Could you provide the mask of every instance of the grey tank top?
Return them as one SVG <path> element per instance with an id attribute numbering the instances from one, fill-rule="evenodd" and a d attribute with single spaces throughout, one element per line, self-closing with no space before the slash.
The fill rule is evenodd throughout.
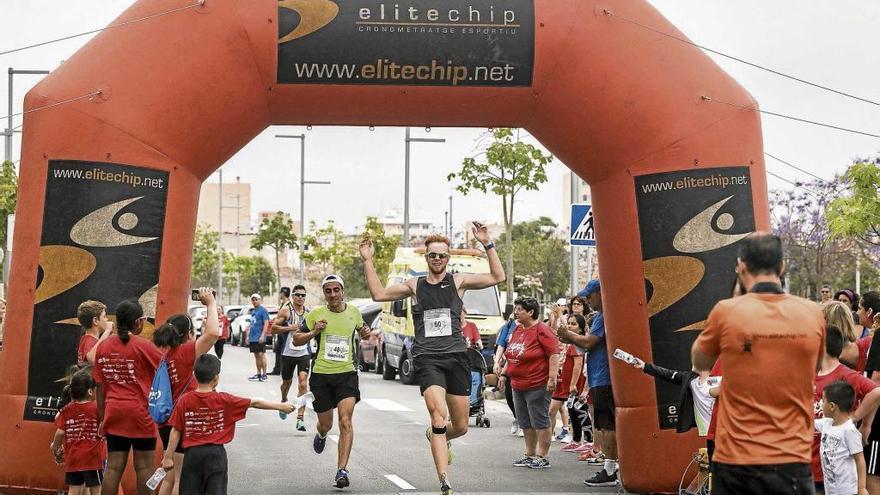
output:
<path id="1" fill-rule="evenodd" d="M 297 357 L 310 356 L 311 354 L 310 344 L 306 344 L 299 346 L 295 346 L 293 343 L 293 332 L 288 332 L 283 335 L 285 339 L 282 355 L 290 357 Z M 295 322 L 303 325 L 307 311 L 304 310 L 302 315 L 297 314 L 292 304 L 289 302 L 285 304 L 289 309 L 290 317 L 285 323 L 288 327 Z"/>
<path id="2" fill-rule="evenodd" d="M 461 333 L 461 324 L 460 319 L 463 303 L 455 286 L 453 275 L 447 273 L 445 277 L 439 284 L 433 285 L 427 282 L 426 277 L 419 277 L 417 281 L 416 292 L 417 303 L 411 307 L 415 329 L 415 336 L 412 351 L 414 357 L 423 354 L 441 354 L 467 351 L 467 345 Z"/>

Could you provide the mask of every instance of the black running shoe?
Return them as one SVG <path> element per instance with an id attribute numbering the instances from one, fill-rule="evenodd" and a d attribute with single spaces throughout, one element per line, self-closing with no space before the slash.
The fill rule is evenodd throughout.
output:
<path id="1" fill-rule="evenodd" d="M 593 487 L 606 486 L 616 486 L 618 483 L 618 478 L 616 473 L 609 475 L 604 468 L 591 478 L 584 481 L 585 485 Z"/>
<path id="2" fill-rule="evenodd" d="M 348 475 L 348 471 L 345 469 L 339 469 L 336 474 L 335 479 L 335 487 L 339 489 L 348 487 L 350 483 Z"/>

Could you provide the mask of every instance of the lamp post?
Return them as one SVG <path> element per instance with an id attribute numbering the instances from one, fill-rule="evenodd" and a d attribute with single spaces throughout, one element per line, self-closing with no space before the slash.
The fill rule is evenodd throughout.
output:
<path id="1" fill-rule="evenodd" d="M 409 211 L 410 167 L 410 142 L 443 143 L 447 140 L 441 138 L 411 138 L 410 127 L 406 127 L 405 134 L 405 171 L 404 178 L 405 182 L 404 212 L 403 239 L 404 247 L 409 247 L 410 243 L 409 226 Z"/>
<path id="2" fill-rule="evenodd" d="M 304 151 L 305 143 L 305 134 L 298 135 L 275 135 L 276 138 L 282 138 L 299 139 L 301 142 L 301 151 L 300 198 L 300 221 L 299 246 L 300 283 L 304 285 L 304 262 L 302 255 L 304 248 L 304 193 L 306 184 L 322 184 L 326 185 L 332 183 L 329 181 L 309 181 L 305 180 L 305 155 Z"/>
<path id="3" fill-rule="evenodd" d="M 49 70 L 16 70 L 10 67 L 8 70 L 8 107 L 7 126 L 3 133 L 5 138 L 5 150 L 4 161 L 12 161 L 12 138 L 14 133 L 13 122 L 13 83 L 14 75 L 42 75 L 49 74 Z"/>

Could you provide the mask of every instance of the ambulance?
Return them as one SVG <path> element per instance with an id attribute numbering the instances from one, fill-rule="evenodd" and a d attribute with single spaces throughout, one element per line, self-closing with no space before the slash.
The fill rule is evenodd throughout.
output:
<path id="1" fill-rule="evenodd" d="M 412 317 L 412 304 L 411 297 L 403 300 L 382 303 L 382 310 L 380 320 L 380 334 L 375 371 L 380 374 L 387 380 L 393 380 L 397 374 L 403 384 L 415 384 L 415 379 L 411 351 L 414 335 L 414 323 Z M 493 286 L 484 289 L 466 291 L 463 300 L 468 316 L 468 320 L 474 322 L 479 330 L 486 355 L 494 349 L 496 336 L 504 321 L 497 287 Z M 426 276 L 428 268 L 425 258 L 425 247 L 417 248 L 398 248 L 394 259 L 391 264 L 386 286 L 401 283 L 410 278 Z M 447 269 L 448 273 L 490 273 L 489 265 L 484 253 L 474 249 L 451 249 Z"/>

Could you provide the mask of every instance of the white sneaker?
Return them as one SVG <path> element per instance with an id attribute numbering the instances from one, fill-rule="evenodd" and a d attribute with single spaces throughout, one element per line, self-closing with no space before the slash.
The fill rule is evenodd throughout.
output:
<path id="1" fill-rule="evenodd" d="M 518 427 L 516 435 L 521 438 L 524 437 L 524 433 L 522 429 Z"/>
<path id="2" fill-rule="evenodd" d="M 510 434 L 512 435 L 516 435 L 519 429 L 518 422 L 514 419 L 511 424 L 510 430 Z"/>
<path id="3" fill-rule="evenodd" d="M 574 440 L 573 439 L 571 435 L 567 435 L 561 439 L 559 443 L 566 444 L 570 443 Z"/>

